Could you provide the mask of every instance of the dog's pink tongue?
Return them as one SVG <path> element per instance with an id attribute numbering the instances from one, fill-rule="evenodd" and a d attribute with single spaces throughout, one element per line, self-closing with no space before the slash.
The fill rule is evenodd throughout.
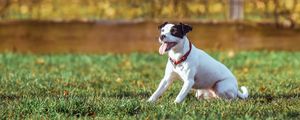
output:
<path id="1" fill-rule="evenodd" d="M 167 43 L 162 43 L 162 44 L 159 49 L 159 52 L 162 56 L 164 54 L 167 47 Z"/>

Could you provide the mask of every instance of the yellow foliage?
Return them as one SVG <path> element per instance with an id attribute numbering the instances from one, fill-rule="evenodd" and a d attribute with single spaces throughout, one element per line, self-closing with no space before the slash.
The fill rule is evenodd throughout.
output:
<path id="1" fill-rule="evenodd" d="M 40 0 L 33 2 L 33 0 L 14 0 L 6 10 L 1 14 L 3 14 L 1 19 L 16 19 L 20 18 L 57 20 L 56 19 L 62 20 L 79 19 L 110 19 L 135 19 L 143 17 L 147 19 L 150 18 L 156 19 L 157 18 L 161 19 L 166 18 L 166 19 L 181 18 L 189 19 L 190 18 L 198 18 L 205 17 L 210 19 L 215 17 L 222 18 L 224 14 L 229 14 L 229 2 L 226 0 L 210 0 L 206 2 L 203 0 L 191 0 L 188 2 L 176 1 L 178 2 L 170 1 L 161 1 L 157 0 L 153 1 L 141 0 L 67 0 L 69 1 L 61 0 Z M 276 9 L 280 11 L 290 10 L 293 19 L 299 19 L 300 8 L 300 4 L 299 0 L 298 0 L 297 4 L 292 0 L 278 0 L 279 4 L 279 7 L 275 8 L 274 0 L 244 0 L 244 10 L 246 19 L 247 18 L 263 20 L 266 14 L 272 19 L 274 11 Z M 208 11 L 205 9 L 208 8 Z"/>
<path id="2" fill-rule="evenodd" d="M 274 11 L 275 9 L 275 3 L 273 1 L 269 1 L 268 4 L 269 5 L 268 8 L 269 8 L 268 11 Z"/>
<path id="3" fill-rule="evenodd" d="M 296 13 L 299 13 L 300 11 L 300 4 L 298 4 L 294 7 L 296 7 L 295 10 Z"/>
<path id="4" fill-rule="evenodd" d="M 106 3 L 102 3 L 102 10 L 103 10 L 105 15 L 109 18 L 113 18 L 114 17 L 116 12 L 114 8 L 113 10 L 113 8 L 109 2 L 104 2 Z"/>
<path id="5" fill-rule="evenodd" d="M 172 6 L 170 4 L 168 5 L 164 7 L 163 6 L 162 13 L 164 16 L 168 16 L 168 15 L 172 14 L 173 10 Z"/>
<path id="6" fill-rule="evenodd" d="M 294 5 L 295 4 L 293 0 L 285 0 L 284 4 L 287 9 L 292 9 Z"/>
<path id="7" fill-rule="evenodd" d="M 187 5 L 190 12 L 195 13 L 205 13 L 205 5 L 204 4 L 194 3 L 188 3 Z"/>
<path id="8" fill-rule="evenodd" d="M 28 11 L 28 6 L 26 5 L 22 5 L 20 8 L 22 14 L 27 14 L 29 10 Z"/>
<path id="9" fill-rule="evenodd" d="M 295 20 L 299 19 L 299 14 L 295 13 L 294 12 L 291 16 L 291 19 Z"/>
<path id="10" fill-rule="evenodd" d="M 253 4 L 245 4 L 244 12 L 245 11 L 247 13 L 249 13 L 254 9 L 255 5 Z"/>
<path id="11" fill-rule="evenodd" d="M 53 6 L 50 4 L 42 4 L 40 10 L 42 12 L 39 12 L 44 14 L 40 14 L 44 17 L 51 16 L 53 13 Z"/>
<path id="12" fill-rule="evenodd" d="M 213 4 L 210 8 L 209 11 L 212 13 L 217 13 L 222 12 L 224 8 L 223 7 L 221 3 L 215 3 L 217 4 Z"/>
<path id="13" fill-rule="evenodd" d="M 256 4 L 257 8 L 261 10 L 264 10 L 265 8 L 265 4 L 261 1 L 257 1 Z"/>

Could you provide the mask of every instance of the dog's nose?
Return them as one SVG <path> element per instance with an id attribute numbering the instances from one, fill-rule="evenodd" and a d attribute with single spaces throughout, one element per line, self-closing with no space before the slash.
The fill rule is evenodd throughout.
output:
<path id="1" fill-rule="evenodd" d="M 161 35 L 160 38 L 162 41 L 166 36 L 165 35 Z"/>

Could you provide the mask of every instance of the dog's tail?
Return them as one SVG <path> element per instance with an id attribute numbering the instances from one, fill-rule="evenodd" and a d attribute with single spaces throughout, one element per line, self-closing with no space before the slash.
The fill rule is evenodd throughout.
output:
<path id="1" fill-rule="evenodd" d="M 241 87 L 242 93 L 239 91 L 238 92 L 238 97 L 242 99 L 244 99 L 248 98 L 249 93 L 248 92 L 247 88 L 244 86 Z"/>

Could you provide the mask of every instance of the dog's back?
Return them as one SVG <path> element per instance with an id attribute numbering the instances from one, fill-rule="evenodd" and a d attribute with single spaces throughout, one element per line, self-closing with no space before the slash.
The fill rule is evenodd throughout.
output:
<path id="1" fill-rule="evenodd" d="M 187 62 L 191 62 L 191 66 L 192 64 L 194 68 L 195 66 L 197 70 L 197 72 L 195 76 L 195 81 L 198 82 L 198 81 L 202 83 L 203 85 L 199 84 L 202 86 L 206 86 L 203 88 L 213 87 L 214 83 L 220 80 L 223 80 L 229 78 L 235 79 L 235 77 L 232 73 L 226 66 L 215 59 L 202 50 L 195 47 L 194 46 L 194 50 L 192 51 L 193 56 L 191 56 L 191 59 Z M 233 82 L 235 82 L 234 80 Z"/>

